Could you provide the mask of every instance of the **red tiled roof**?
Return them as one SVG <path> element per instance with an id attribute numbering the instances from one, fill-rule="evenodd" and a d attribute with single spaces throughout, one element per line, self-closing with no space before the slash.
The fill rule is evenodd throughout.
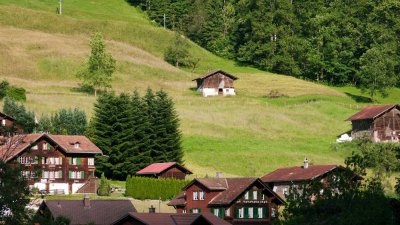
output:
<path id="1" fill-rule="evenodd" d="M 192 172 L 180 165 L 175 162 L 168 162 L 164 163 L 154 163 L 144 168 L 136 173 L 136 174 L 140 175 L 151 174 L 159 174 L 172 167 L 175 166 L 183 172 L 187 174 L 192 174 Z"/>
<path id="2" fill-rule="evenodd" d="M 176 198 L 171 200 L 168 204 L 170 206 L 184 206 L 186 204 L 186 200 L 184 192 L 181 192 Z"/>
<path id="3" fill-rule="evenodd" d="M 393 108 L 399 106 L 396 104 L 390 104 L 392 105 L 387 105 L 369 106 L 362 109 L 362 110 L 351 116 L 346 120 L 350 121 L 357 120 L 370 119 L 374 119 L 384 113 Z"/>
<path id="4" fill-rule="evenodd" d="M 243 194 L 250 187 L 257 182 L 270 192 L 271 195 L 274 195 L 281 204 L 284 204 L 284 201 L 274 192 L 259 179 L 255 178 L 196 178 L 182 189 L 185 190 L 191 186 L 195 183 L 199 183 L 211 191 L 220 191 L 220 193 L 211 200 L 208 204 L 211 205 L 229 205 L 235 200 Z M 167 204 L 173 206 L 184 205 L 186 204 L 185 197 L 180 194 L 174 199 Z"/>
<path id="5" fill-rule="evenodd" d="M 94 224 L 98 225 L 108 225 L 119 219 L 130 212 L 135 212 L 136 210 L 131 201 L 132 200 L 123 199 L 125 200 L 90 200 L 90 207 L 84 207 L 83 200 L 45 200 L 42 204 L 41 208 L 47 207 L 50 211 L 54 219 L 55 217 L 61 216 L 68 217 L 71 221 L 71 225 L 95 223 Z"/>
<path id="6" fill-rule="evenodd" d="M 200 223 L 206 225 L 231 225 L 226 221 L 215 216 L 210 213 L 206 212 L 201 214 L 181 214 L 159 213 L 130 213 L 126 216 L 115 222 L 112 224 L 119 224 L 120 221 L 123 221 L 124 218 L 129 217 L 133 218 L 139 221 L 144 224 L 149 225 L 187 225 L 198 224 Z"/>
<path id="7" fill-rule="evenodd" d="M 218 70 L 210 72 L 205 75 L 204 76 L 193 79 L 192 81 L 198 80 L 202 80 L 206 78 L 215 74 L 220 73 L 224 74 L 224 75 L 229 77 L 233 79 L 233 80 L 237 80 L 238 78 L 234 76 L 233 75 L 221 70 Z"/>
<path id="8" fill-rule="evenodd" d="M 262 177 L 261 180 L 266 183 L 271 182 L 281 182 L 298 181 L 311 180 L 327 173 L 338 167 L 337 165 L 310 165 L 306 170 L 302 167 L 296 166 L 298 167 L 291 167 L 281 168 L 274 171 Z"/>
<path id="9" fill-rule="evenodd" d="M 51 135 L 41 133 L 43 134 L 34 134 L 20 135 L 16 135 L 10 138 L 12 146 L 8 145 L 7 143 L 1 146 L 0 147 L 0 159 L 7 161 L 13 158 L 31 146 L 41 138 L 45 138 L 46 140 L 55 142 L 65 153 L 72 153 L 81 154 L 85 153 L 96 154 L 102 154 L 102 151 L 87 138 L 85 136 L 73 135 Z M 74 144 L 79 142 L 79 147 L 75 149 Z"/>

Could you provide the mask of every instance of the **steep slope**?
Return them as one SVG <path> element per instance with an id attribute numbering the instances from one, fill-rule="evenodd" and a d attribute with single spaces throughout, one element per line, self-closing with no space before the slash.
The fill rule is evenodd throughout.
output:
<path id="1" fill-rule="evenodd" d="M 174 38 L 174 33 L 156 26 L 142 13 L 122 0 L 63 1 L 63 16 L 56 15 L 57 1 L 43 0 L 32 1 L 24 0 L 18 1 L 0 0 L 0 77 L 27 89 L 28 93 L 26 105 L 38 114 L 54 112 L 57 108 L 80 107 L 90 114 L 95 98 L 86 94 L 74 91 L 80 81 L 75 78 L 75 74 L 89 54 L 90 50 L 88 44 L 91 33 L 101 31 L 107 39 L 107 48 L 117 60 L 117 70 L 112 85 L 115 92 L 130 92 L 135 89 L 143 91 L 148 87 L 156 89 L 163 88 L 174 98 L 178 112 L 182 121 L 186 165 L 199 175 L 212 175 L 217 171 L 221 171 L 228 175 L 246 175 L 259 176 L 280 166 L 299 165 L 304 157 L 310 158 L 313 163 L 343 163 L 343 158 L 347 153 L 331 151 L 330 147 L 337 135 L 349 130 L 350 126 L 344 119 L 363 105 L 344 93 L 350 90 L 335 89 L 285 76 L 262 72 L 252 68 L 236 66 L 234 62 L 218 58 L 191 42 L 191 54 L 201 59 L 199 67 L 194 73 L 178 69 L 162 61 L 163 52 Z M 203 98 L 197 93 L 191 90 L 195 85 L 191 80 L 210 69 L 225 69 L 239 77 L 236 86 L 238 96 L 234 97 Z M 263 97 L 272 90 L 276 90 L 288 96 L 280 99 L 270 99 Z"/>

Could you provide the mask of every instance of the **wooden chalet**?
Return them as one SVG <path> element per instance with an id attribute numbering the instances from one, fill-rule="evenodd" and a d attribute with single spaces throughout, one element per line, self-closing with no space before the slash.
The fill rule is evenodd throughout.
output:
<path id="1" fill-rule="evenodd" d="M 178 213 L 192 213 L 196 214 L 205 212 L 209 212 L 230 223 L 235 225 L 248 224 L 271 224 L 278 212 L 278 207 L 286 203 L 274 192 L 259 179 L 255 178 L 197 178 L 183 188 L 182 193 L 167 204 L 175 207 Z"/>
<path id="2" fill-rule="evenodd" d="M 224 96 L 232 96 L 236 95 L 234 87 L 234 81 L 238 79 L 238 78 L 228 73 L 221 70 L 216 70 L 218 71 L 211 72 L 201 77 L 192 80 L 197 82 L 197 91 L 202 93 L 204 97 L 221 95 Z"/>
<path id="3" fill-rule="evenodd" d="M 0 113 L 0 123 L 1 121 L 0 130 L 0 136 L 9 136 L 8 133 L 10 133 L 11 130 L 14 129 L 14 125 L 15 119 L 12 117 L 5 114 L 1 112 Z"/>
<path id="4" fill-rule="evenodd" d="M 170 178 L 184 180 L 187 174 L 192 174 L 192 172 L 184 167 L 175 162 L 167 162 L 165 163 L 154 163 L 144 168 L 136 173 L 136 175 L 141 176 L 151 177 L 158 178 Z"/>
<path id="5" fill-rule="evenodd" d="M 228 222 L 215 216 L 210 213 L 196 214 L 180 214 L 158 213 L 130 213 L 111 225 L 230 225 Z"/>
<path id="6" fill-rule="evenodd" d="M 45 190 L 50 193 L 59 194 L 84 193 L 95 193 L 97 190 L 97 180 L 94 176 L 95 164 L 95 155 L 102 154 L 102 151 L 88 139 L 84 136 L 70 135 L 29 134 L 25 135 L 14 135 L 8 139 L 11 144 L 6 143 L 0 147 L 0 159 L 10 163 L 19 163 L 24 167 L 22 173 L 26 177 L 31 188 L 35 187 L 41 190 Z"/>
<path id="7" fill-rule="evenodd" d="M 328 176 L 345 169 L 343 167 L 336 165 L 309 165 L 307 159 L 306 159 L 303 166 L 299 166 L 291 167 L 280 168 L 260 178 L 262 181 L 281 197 L 285 198 L 288 193 L 291 186 L 295 184 L 298 188 L 303 184 L 313 180 L 320 180 L 322 183 L 327 184 Z M 361 180 L 362 178 L 354 174 L 353 181 Z"/>
<path id="8" fill-rule="evenodd" d="M 352 131 L 351 135 L 353 139 L 354 138 L 365 136 L 369 137 L 372 141 L 377 142 L 386 141 L 399 142 L 400 130 L 400 106 L 396 104 L 388 105 L 370 106 L 366 107 L 360 111 L 353 115 L 346 120 L 351 121 L 352 125 Z"/>
<path id="9" fill-rule="evenodd" d="M 57 217 L 62 216 L 71 220 L 70 225 L 92 224 L 95 225 L 109 225 L 118 220 L 126 215 L 131 212 L 136 212 L 136 210 L 132 203 L 130 199 L 108 200 L 91 200 L 86 196 L 81 200 L 44 200 L 39 208 L 38 213 L 46 217 L 51 220 L 55 220 Z"/>

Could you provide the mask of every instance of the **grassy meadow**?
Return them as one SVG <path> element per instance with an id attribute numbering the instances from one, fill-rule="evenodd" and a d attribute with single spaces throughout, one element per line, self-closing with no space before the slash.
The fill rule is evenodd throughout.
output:
<path id="1" fill-rule="evenodd" d="M 41 0 L 32 1 L 26 0 L 0 0 L 0 79 L 6 79 L 14 85 L 25 87 L 28 92 L 26 106 L 38 115 L 51 113 L 60 108 L 78 107 L 83 109 L 91 116 L 95 96 L 75 91 L 81 82 L 74 77 L 90 53 L 89 42 L 92 32 L 101 31 L 105 36 L 107 48 L 117 60 L 117 68 L 112 85 L 115 92 L 130 92 L 136 89 L 143 93 L 147 87 L 166 90 L 175 101 L 177 111 L 180 117 L 186 166 L 195 173 L 194 177 L 212 176 L 219 170 L 226 176 L 261 176 L 279 167 L 300 165 L 305 157 L 318 164 L 341 164 L 349 152 L 334 151 L 331 147 L 338 135 L 350 130 L 350 123 L 345 120 L 348 116 L 370 103 L 366 97 L 356 89 L 351 87 L 330 87 L 285 76 L 263 72 L 253 68 L 237 66 L 234 62 L 220 58 L 190 42 L 190 54 L 201 59 L 199 67 L 193 72 L 176 68 L 163 61 L 163 53 L 174 38 L 174 32 L 162 28 L 149 21 L 144 13 L 131 6 L 123 0 L 64 1 L 62 16 L 55 14 L 59 1 Z M 195 84 L 192 79 L 214 69 L 224 69 L 240 78 L 235 84 L 238 96 L 234 97 L 225 97 L 203 98 L 200 94 L 193 91 Z M 396 102 L 400 95 L 400 90 L 396 89 L 388 99 L 378 98 L 378 103 L 389 103 Z M 272 90 L 277 90 L 286 96 L 274 99 L 264 97 Z"/>

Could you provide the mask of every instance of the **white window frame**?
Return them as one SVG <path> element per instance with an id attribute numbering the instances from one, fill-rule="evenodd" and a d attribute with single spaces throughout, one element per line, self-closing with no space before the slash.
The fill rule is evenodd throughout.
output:
<path id="1" fill-rule="evenodd" d="M 244 218 L 244 208 L 239 208 L 238 213 L 239 213 L 238 217 L 239 215 L 239 218 Z"/>
<path id="2" fill-rule="evenodd" d="M 244 199 L 247 200 L 249 200 L 249 191 L 246 191 L 245 196 L 244 194 Z"/>
<path id="3" fill-rule="evenodd" d="M 187 212 L 186 209 L 183 209 L 182 212 L 184 214 L 188 213 Z"/>
<path id="4" fill-rule="evenodd" d="M 37 150 L 38 149 L 38 145 L 37 144 L 31 147 L 33 148 L 30 149 L 34 150 Z"/>
<path id="5" fill-rule="evenodd" d="M 253 218 L 254 216 L 254 212 L 253 207 L 249 207 L 248 210 L 248 214 L 249 218 Z"/>
<path id="6" fill-rule="evenodd" d="M 258 191 L 254 190 L 253 193 L 253 200 L 258 200 Z"/>
<path id="7" fill-rule="evenodd" d="M 258 209 L 258 218 L 263 218 L 263 209 L 264 208 L 260 207 Z"/>
<path id="8" fill-rule="evenodd" d="M 74 148 L 79 148 L 80 144 L 79 146 L 79 143 L 75 143 L 74 146 Z"/>
<path id="9" fill-rule="evenodd" d="M 198 192 L 197 191 L 193 191 L 193 200 L 197 201 L 198 199 Z"/>
<path id="10" fill-rule="evenodd" d="M 276 209 L 275 208 L 271 208 L 271 217 L 275 218 L 276 216 Z"/>
<path id="11" fill-rule="evenodd" d="M 2 126 L 5 126 L 6 124 L 6 120 L 4 119 L 2 119 Z"/>
<path id="12" fill-rule="evenodd" d="M 199 200 L 204 200 L 205 193 L 203 192 L 205 191 L 200 191 L 199 194 Z"/>
<path id="13" fill-rule="evenodd" d="M 95 159 L 93 158 L 88 158 L 88 165 L 90 166 L 94 166 Z"/>
<path id="14" fill-rule="evenodd" d="M 230 217 L 230 208 L 227 208 L 225 211 L 225 215 L 228 217 Z"/>
<path id="15" fill-rule="evenodd" d="M 277 190 L 277 186 L 274 186 L 273 189 L 274 192 L 278 191 Z"/>
<path id="16" fill-rule="evenodd" d="M 219 215 L 219 208 L 214 208 L 214 213 L 213 214 L 218 217 Z"/>
<path id="17" fill-rule="evenodd" d="M 55 171 L 49 171 L 49 179 L 55 179 Z"/>
<path id="18" fill-rule="evenodd" d="M 199 212 L 198 208 L 193 208 L 192 211 L 192 213 L 197 213 L 195 214 L 199 213 Z"/>
<path id="19" fill-rule="evenodd" d="M 42 150 L 50 150 L 47 148 L 48 146 L 46 142 L 43 142 L 42 146 Z"/>

